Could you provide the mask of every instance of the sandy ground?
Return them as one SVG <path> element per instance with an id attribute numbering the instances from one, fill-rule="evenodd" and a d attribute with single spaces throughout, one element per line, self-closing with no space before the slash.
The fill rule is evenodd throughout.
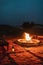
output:
<path id="1" fill-rule="evenodd" d="M 29 48 L 25 47 L 22 47 L 17 44 L 16 44 L 12 42 L 16 39 L 10 39 L 12 40 L 7 40 L 8 44 L 9 42 L 9 47 L 8 51 L 6 51 L 3 55 L 2 52 L 2 47 L 0 47 L 0 65 L 43 65 L 43 44 L 42 46 L 34 47 L 27 47 Z M 14 46 L 14 54 L 12 51 L 12 46 Z M 6 50 L 6 47 L 5 48 Z"/>

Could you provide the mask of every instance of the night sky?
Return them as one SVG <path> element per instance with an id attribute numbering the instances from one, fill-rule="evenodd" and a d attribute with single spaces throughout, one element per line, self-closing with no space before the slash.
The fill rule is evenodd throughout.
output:
<path id="1" fill-rule="evenodd" d="M 19 25 L 23 23 L 23 21 L 31 21 L 29 22 L 34 21 L 36 23 L 43 24 L 43 0 L 0 0 L 0 24 L 7 24 L 15 26 L 15 25 Z"/>

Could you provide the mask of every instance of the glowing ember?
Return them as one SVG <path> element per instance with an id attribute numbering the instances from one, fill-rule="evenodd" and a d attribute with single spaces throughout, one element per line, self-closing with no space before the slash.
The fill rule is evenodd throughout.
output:
<path id="1" fill-rule="evenodd" d="M 31 36 L 30 38 L 29 34 L 25 33 L 25 40 L 27 41 L 31 40 Z"/>

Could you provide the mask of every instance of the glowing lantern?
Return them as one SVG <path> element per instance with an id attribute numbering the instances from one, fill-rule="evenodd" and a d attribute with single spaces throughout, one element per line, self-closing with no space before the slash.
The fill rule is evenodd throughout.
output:
<path id="1" fill-rule="evenodd" d="M 14 46 L 12 46 L 12 52 L 14 52 Z"/>

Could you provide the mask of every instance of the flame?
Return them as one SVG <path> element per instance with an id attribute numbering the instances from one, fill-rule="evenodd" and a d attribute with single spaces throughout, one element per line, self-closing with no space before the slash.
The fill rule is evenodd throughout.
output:
<path id="1" fill-rule="evenodd" d="M 31 40 L 31 38 L 28 33 L 25 33 L 25 38 L 27 41 Z"/>
<path id="2" fill-rule="evenodd" d="M 14 48 L 13 47 L 12 52 L 14 52 Z"/>

